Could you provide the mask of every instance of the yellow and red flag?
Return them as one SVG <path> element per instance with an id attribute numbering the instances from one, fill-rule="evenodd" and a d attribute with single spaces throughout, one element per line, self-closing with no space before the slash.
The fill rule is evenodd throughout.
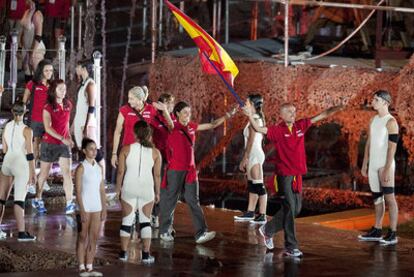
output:
<path id="1" fill-rule="evenodd" d="M 185 14 L 167 0 L 163 0 L 167 5 L 179 22 L 194 41 L 199 49 L 199 56 L 203 71 L 209 74 L 221 74 L 224 79 L 233 87 L 235 77 L 238 75 L 238 68 L 228 54 L 209 34 L 193 21 Z M 207 56 L 208 58 L 210 61 L 207 60 Z"/>

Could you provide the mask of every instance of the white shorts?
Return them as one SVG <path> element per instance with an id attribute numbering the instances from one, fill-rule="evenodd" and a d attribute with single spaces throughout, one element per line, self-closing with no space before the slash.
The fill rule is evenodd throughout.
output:
<path id="1" fill-rule="evenodd" d="M 381 192 L 382 190 L 382 184 L 380 180 L 380 172 L 383 166 L 379 167 L 370 166 L 368 172 L 368 177 L 370 188 L 372 192 Z M 393 164 L 392 169 L 391 179 L 389 184 L 386 185 L 388 186 L 394 187 L 394 185 L 395 165 L 396 164 Z"/>

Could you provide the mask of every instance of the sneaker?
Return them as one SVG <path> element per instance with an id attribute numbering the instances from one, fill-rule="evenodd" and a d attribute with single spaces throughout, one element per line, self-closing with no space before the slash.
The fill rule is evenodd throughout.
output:
<path id="1" fill-rule="evenodd" d="M 27 190 L 29 194 L 34 194 L 32 195 L 36 194 L 36 187 L 33 185 L 29 185 L 28 188 L 28 190 Z"/>
<path id="2" fill-rule="evenodd" d="M 155 262 L 155 258 L 149 254 L 148 253 L 148 257 L 142 259 L 142 263 L 145 264 L 151 264 Z"/>
<path id="3" fill-rule="evenodd" d="M 31 201 L 32 208 L 37 209 L 39 206 L 38 199 L 37 201 L 34 197 Z"/>
<path id="4" fill-rule="evenodd" d="M 43 214 L 47 212 L 47 210 L 44 205 L 44 201 L 42 199 L 38 200 L 33 199 L 32 202 L 32 206 L 36 208 L 36 209 L 39 214 Z"/>
<path id="5" fill-rule="evenodd" d="M 65 214 L 71 214 L 75 213 L 76 207 L 75 203 L 72 202 L 66 206 L 65 210 Z"/>
<path id="6" fill-rule="evenodd" d="M 389 230 L 386 236 L 384 237 L 379 241 L 381 245 L 394 245 L 398 243 L 398 239 L 396 235 L 396 232 L 394 231 Z"/>
<path id="7" fill-rule="evenodd" d="M 285 256 L 296 258 L 300 258 L 303 257 L 303 253 L 298 249 L 296 248 L 294 249 L 286 249 L 284 253 Z"/>
<path id="8" fill-rule="evenodd" d="M 264 239 L 264 243 L 266 247 L 270 250 L 272 250 L 274 247 L 273 241 L 272 237 L 267 237 L 265 234 L 265 225 L 263 225 L 259 228 L 259 232 Z"/>
<path id="9" fill-rule="evenodd" d="M 104 275 L 100 272 L 93 270 L 89 271 L 85 271 L 89 274 L 86 276 L 94 276 L 99 277 Z"/>
<path id="10" fill-rule="evenodd" d="M 248 211 L 239 216 L 234 216 L 234 220 L 237 221 L 249 221 L 254 219 L 255 217 L 254 212 L 250 211 Z"/>
<path id="11" fill-rule="evenodd" d="M 374 227 L 372 227 L 366 234 L 360 235 L 358 237 L 359 240 L 364 241 L 380 241 L 382 238 L 382 230 Z"/>
<path id="12" fill-rule="evenodd" d="M 128 260 L 128 255 L 126 251 L 121 251 L 119 254 L 119 260 L 121 260 L 125 262 Z"/>
<path id="13" fill-rule="evenodd" d="M 153 228 L 159 228 L 159 217 L 157 216 L 153 216 L 152 214 L 151 219 L 151 224 Z"/>
<path id="14" fill-rule="evenodd" d="M 169 233 L 165 233 L 160 235 L 160 239 L 166 242 L 170 242 L 174 241 L 174 237 Z"/>
<path id="15" fill-rule="evenodd" d="M 267 222 L 266 215 L 264 214 L 259 214 L 261 215 L 257 215 L 253 220 L 250 220 L 250 223 L 253 224 L 265 224 Z"/>
<path id="16" fill-rule="evenodd" d="M 3 231 L 0 229 L 0 239 L 6 239 L 7 237 L 7 233 Z"/>
<path id="17" fill-rule="evenodd" d="M 43 191 L 46 191 L 44 192 L 50 191 L 51 188 L 50 187 L 46 181 L 45 181 L 43 185 Z"/>
<path id="18" fill-rule="evenodd" d="M 33 236 L 31 235 L 27 232 L 19 232 L 17 240 L 20 242 L 32 241 L 36 240 L 36 236 Z"/>
<path id="19" fill-rule="evenodd" d="M 215 231 L 211 231 L 209 232 L 205 232 L 200 236 L 196 239 L 196 243 L 199 244 L 201 244 L 207 242 L 211 240 L 216 236 L 216 232 Z"/>

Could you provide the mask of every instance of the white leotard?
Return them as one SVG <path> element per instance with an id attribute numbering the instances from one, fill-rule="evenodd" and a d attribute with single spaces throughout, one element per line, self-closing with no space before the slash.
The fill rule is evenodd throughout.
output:
<path id="1" fill-rule="evenodd" d="M 29 164 L 26 158 L 27 151 L 26 150 L 26 142 L 24 136 L 24 130 L 27 126 L 22 122 L 16 122 L 13 120 L 6 124 L 4 131 L 4 139 L 7 146 L 7 151 L 4 157 L 2 168 L 2 173 L 7 176 L 14 176 L 14 197 L 15 201 L 24 201 L 27 193 L 26 187 L 28 183 L 30 174 L 29 168 Z"/>
<path id="2" fill-rule="evenodd" d="M 83 130 L 86 120 L 88 112 L 89 105 L 88 100 L 86 89 L 89 84 L 94 81 L 90 78 L 84 81 L 79 88 L 77 101 L 76 108 L 76 112 L 74 120 L 74 130 L 75 140 L 79 149 L 81 147 L 81 143 L 83 138 Z M 88 127 L 96 127 L 96 119 L 95 114 L 92 114 L 88 122 Z M 96 138 L 96 132 L 93 132 L 89 138 L 94 140 L 98 148 L 100 147 L 100 143 Z"/>
<path id="3" fill-rule="evenodd" d="M 126 193 L 144 198 L 153 199 L 154 197 L 154 183 L 153 176 L 152 172 L 154 164 L 153 155 L 153 148 L 144 147 L 138 143 L 134 143 L 130 145 L 130 150 L 128 155 L 126 159 L 126 171 L 123 184 L 122 191 Z"/>
<path id="4" fill-rule="evenodd" d="M 377 192 L 381 191 L 381 184 L 379 176 L 379 172 L 380 168 L 385 167 L 388 148 L 388 130 L 386 126 L 389 120 L 394 117 L 390 114 L 388 114 L 380 118 L 377 114 L 373 119 L 370 126 L 370 142 L 369 157 L 368 172 L 368 176 L 370 187 L 373 192 Z M 392 165 L 392 169 L 395 170 L 395 162 L 393 159 Z"/>
<path id="5" fill-rule="evenodd" d="M 255 135 L 253 143 L 249 157 L 247 168 L 247 171 L 248 179 L 251 180 L 250 175 L 250 171 L 252 167 L 256 164 L 260 164 L 261 167 L 264 164 L 265 156 L 262 146 L 263 134 L 256 132 Z M 245 144 L 245 149 L 247 146 L 247 142 L 248 140 L 250 123 L 248 123 L 244 129 L 243 132 Z M 260 117 L 259 115 L 255 114 L 254 117 L 258 123 L 259 126 L 261 127 L 265 126 L 263 121 Z"/>
<path id="6" fill-rule="evenodd" d="M 81 191 L 82 201 L 84 208 L 86 212 L 98 212 L 102 210 L 102 205 L 100 191 L 100 187 L 102 179 L 102 169 L 95 160 L 93 165 L 85 159 L 82 163 L 84 171 L 82 177 L 82 187 Z"/>

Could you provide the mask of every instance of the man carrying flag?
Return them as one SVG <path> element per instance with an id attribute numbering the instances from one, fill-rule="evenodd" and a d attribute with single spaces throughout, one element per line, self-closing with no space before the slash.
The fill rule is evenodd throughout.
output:
<path id="1" fill-rule="evenodd" d="M 264 127 L 259 126 L 253 116 L 251 108 L 246 106 L 243 108 L 245 113 L 249 118 L 250 123 L 256 132 L 265 134 L 270 141 L 273 142 L 276 152 L 275 171 L 278 187 L 278 194 L 282 200 L 282 206 L 276 213 L 271 220 L 259 228 L 259 232 L 264 239 L 265 245 L 269 250 L 274 248 L 272 236 L 278 232 L 284 229 L 285 245 L 285 250 L 284 255 L 292 257 L 302 257 L 303 253 L 299 250 L 296 235 L 295 224 L 294 220 L 301 210 L 301 193 L 302 189 L 301 176 L 306 173 L 306 158 L 304 141 L 306 132 L 312 124 L 324 119 L 340 110 L 343 106 L 332 107 L 311 118 L 300 119 L 296 121 L 296 107 L 291 103 L 284 103 L 280 108 L 281 123 Z"/>

